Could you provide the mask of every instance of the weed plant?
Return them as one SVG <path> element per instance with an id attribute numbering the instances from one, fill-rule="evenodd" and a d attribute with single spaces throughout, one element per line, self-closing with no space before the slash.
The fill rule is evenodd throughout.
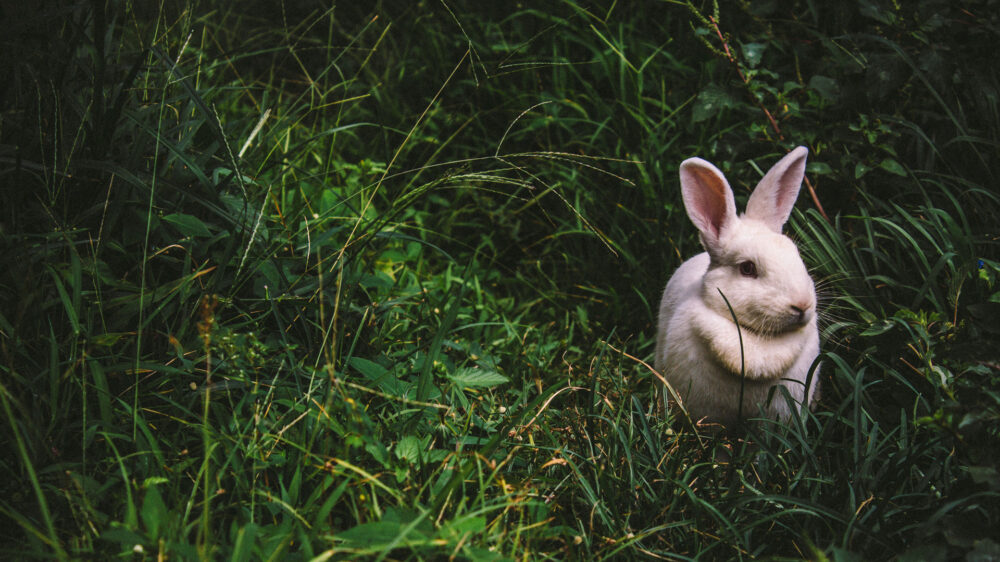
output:
<path id="1" fill-rule="evenodd" d="M 994 58 L 1000 22 L 995 1 L 682 3 L 259 2 L 59 2 L 3 4 L 0 145 L 0 448 L 0 556 L 12 559 L 672 559 L 991 560 L 1000 555 L 1000 322 L 1000 192 L 1000 92 Z M 818 407 L 781 424 L 760 418 L 740 432 L 717 433 L 657 404 L 657 378 L 650 367 L 659 294 L 671 271 L 700 248 L 681 204 L 676 176 L 680 161 L 696 154 L 718 163 L 742 199 L 776 158 L 800 143 L 811 150 L 807 184 L 789 228 L 821 286 L 824 338 Z"/>

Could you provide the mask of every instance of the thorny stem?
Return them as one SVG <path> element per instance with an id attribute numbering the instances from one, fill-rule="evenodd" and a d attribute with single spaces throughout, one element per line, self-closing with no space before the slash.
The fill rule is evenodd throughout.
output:
<path id="1" fill-rule="evenodd" d="M 743 84 L 749 86 L 749 80 L 745 75 L 737 62 L 730 49 L 727 41 L 723 35 L 714 16 L 709 15 L 708 19 L 721 43 L 726 57 L 735 68 Z M 784 136 L 776 120 L 771 113 L 763 104 L 761 101 L 755 99 L 755 103 L 764 113 L 774 131 L 780 140 L 784 140 Z M 804 181 L 814 204 L 821 215 L 828 223 L 830 220 L 818 198 L 815 188 L 806 176 Z"/>
<path id="2" fill-rule="evenodd" d="M 709 15 L 708 18 L 722 45 L 726 56 L 730 62 L 734 65 L 741 80 L 745 85 L 749 85 L 749 79 L 745 76 L 731 52 L 728 43 L 724 37 L 714 17 Z M 776 134 L 778 135 L 779 139 L 784 140 L 784 137 L 777 122 L 767 108 L 759 100 L 755 100 L 759 108 L 764 112 Z"/>

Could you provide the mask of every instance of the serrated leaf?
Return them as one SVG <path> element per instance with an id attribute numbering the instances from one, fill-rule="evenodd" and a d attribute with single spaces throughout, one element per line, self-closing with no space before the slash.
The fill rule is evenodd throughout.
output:
<path id="1" fill-rule="evenodd" d="M 210 237 L 211 233 L 207 226 L 199 219 L 195 216 L 183 213 L 173 213 L 162 217 L 162 220 L 174 225 L 183 235 L 195 237 Z"/>
<path id="2" fill-rule="evenodd" d="M 485 369 L 475 368 L 462 368 L 448 375 L 448 378 L 458 386 L 472 388 L 483 388 L 495 386 L 509 382 L 508 378 L 494 371 Z"/>
<path id="3" fill-rule="evenodd" d="M 733 99 L 724 88 L 715 84 L 709 84 L 696 98 L 692 112 L 692 122 L 697 123 L 706 120 L 716 115 L 720 110 L 732 107 L 734 103 Z"/>
<path id="4" fill-rule="evenodd" d="M 754 68 L 760 64 L 764 53 L 768 46 L 766 43 L 752 42 L 750 43 L 742 44 L 742 53 L 748 65 L 752 68 Z"/>
<path id="5" fill-rule="evenodd" d="M 409 435 L 402 438 L 397 444 L 394 451 L 397 458 L 412 461 L 417 461 L 421 459 L 424 446 L 423 442 L 419 438 Z"/>
<path id="6" fill-rule="evenodd" d="M 381 442 L 373 440 L 366 443 L 365 450 L 369 452 L 375 460 L 379 462 L 384 467 L 388 468 L 389 464 L 388 450 L 386 448 Z"/>

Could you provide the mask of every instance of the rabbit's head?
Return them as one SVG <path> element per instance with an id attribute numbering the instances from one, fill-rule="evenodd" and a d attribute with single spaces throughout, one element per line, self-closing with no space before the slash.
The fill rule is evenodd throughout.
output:
<path id="1" fill-rule="evenodd" d="M 755 188 L 748 201 L 745 215 L 737 216 L 733 193 L 726 179 L 714 165 L 699 158 L 692 158 L 681 163 L 680 174 L 683 198 L 688 215 L 701 234 L 701 241 L 710 257 L 710 264 L 703 281 L 702 297 L 707 306 L 723 316 L 731 316 L 727 300 L 741 326 L 763 336 L 775 336 L 799 330 L 812 323 L 816 313 L 815 288 L 795 245 L 781 230 L 795 203 L 804 175 L 807 149 L 799 146 L 773 166 Z"/>

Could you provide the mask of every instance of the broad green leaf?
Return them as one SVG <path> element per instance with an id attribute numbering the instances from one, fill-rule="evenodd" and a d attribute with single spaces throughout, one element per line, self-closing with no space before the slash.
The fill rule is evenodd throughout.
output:
<path id="1" fill-rule="evenodd" d="M 388 455 L 388 451 L 382 443 L 376 440 L 369 440 L 365 446 L 365 450 L 369 452 L 375 460 L 379 462 L 384 467 L 389 467 L 388 463 L 389 459 Z"/>
<path id="2" fill-rule="evenodd" d="M 350 366 L 355 369 L 368 379 L 378 383 L 389 370 L 373 361 L 359 357 L 352 357 L 349 361 Z"/>
<path id="3" fill-rule="evenodd" d="M 840 96 L 840 90 L 837 81 L 829 77 L 820 75 L 814 75 L 809 82 L 809 87 L 817 92 L 825 99 L 829 101 L 836 101 Z"/>
<path id="4" fill-rule="evenodd" d="M 896 175 L 905 177 L 907 173 L 904 167 L 900 163 L 893 159 L 889 158 L 884 160 L 880 163 L 880 167 L 889 172 Z"/>
<path id="5" fill-rule="evenodd" d="M 337 207 L 343 203 L 342 199 L 334 190 L 326 189 L 321 192 L 319 207 L 319 213 L 322 217 L 334 211 Z"/>
<path id="6" fill-rule="evenodd" d="M 350 366 L 359 372 L 367 379 L 378 386 L 380 390 L 394 396 L 407 396 L 413 385 L 401 380 L 392 374 L 390 370 L 373 361 L 358 357 L 352 357 L 349 362 Z"/>
<path id="7" fill-rule="evenodd" d="M 697 123 L 708 119 L 714 116 L 722 109 L 733 107 L 734 101 L 725 89 L 716 84 L 709 84 L 696 98 L 692 112 L 692 122 Z"/>
<path id="8" fill-rule="evenodd" d="M 827 164 L 823 162 L 810 162 L 807 166 L 807 173 L 819 175 L 827 175 L 832 173 L 832 168 Z"/>
<path id="9" fill-rule="evenodd" d="M 478 515 L 473 517 L 468 517 L 452 521 L 442 526 L 439 535 L 446 538 L 449 534 L 460 535 L 467 533 L 478 533 L 484 531 L 486 526 L 486 518 Z"/>
<path id="10" fill-rule="evenodd" d="M 475 368 L 463 368 L 457 370 L 446 377 L 459 386 L 471 388 L 482 388 L 495 386 L 509 382 L 508 378 L 494 371 L 485 369 Z"/>
<path id="11" fill-rule="evenodd" d="M 395 544 L 420 543 L 429 539 L 433 530 L 431 522 L 419 512 L 403 508 L 388 507 L 381 521 L 362 524 L 338 534 L 337 538 L 371 547 Z"/>
<path id="12" fill-rule="evenodd" d="M 151 486 L 146 491 L 140 515 L 144 525 L 151 539 L 160 537 L 160 529 L 165 525 L 168 514 L 169 513 L 157 486 Z"/>
<path id="13" fill-rule="evenodd" d="M 206 225 L 198 218 L 188 214 L 182 213 L 173 213 L 162 217 L 162 220 L 174 225 L 181 233 L 187 236 L 198 237 L 210 237 L 211 233 Z"/>
<path id="14" fill-rule="evenodd" d="M 402 438 L 397 444 L 395 448 L 395 454 L 397 458 L 412 461 L 417 461 L 422 458 L 422 453 L 425 446 L 421 439 L 411 435 L 409 435 Z"/>
<path id="15" fill-rule="evenodd" d="M 253 559 L 253 547 L 258 528 L 254 523 L 248 523 L 240 528 L 238 532 L 230 559 L 231 562 L 245 562 Z"/>

